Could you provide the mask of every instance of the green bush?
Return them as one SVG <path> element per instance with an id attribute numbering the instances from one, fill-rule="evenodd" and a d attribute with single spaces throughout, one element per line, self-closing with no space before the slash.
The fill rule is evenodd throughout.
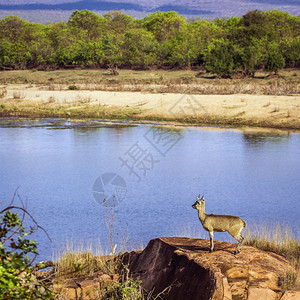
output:
<path id="1" fill-rule="evenodd" d="M 128 300 L 126 299 L 137 300 L 143 300 L 144 298 L 140 281 L 136 281 L 131 278 L 127 278 L 127 280 L 122 283 L 118 282 L 113 283 L 107 286 L 106 289 L 105 299 L 118 300 L 116 299 Z"/>
<path id="2" fill-rule="evenodd" d="M 206 69 L 210 72 L 214 73 L 223 77 L 227 77 L 234 73 L 236 67 L 234 63 L 234 54 L 235 56 L 234 49 L 235 51 L 233 44 L 228 40 L 224 40 L 222 37 L 221 39 L 217 39 L 210 43 L 207 47 L 203 52 L 203 58 Z"/>
<path id="3" fill-rule="evenodd" d="M 70 90 L 76 90 L 79 88 L 75 85 L 71 85 L 67 88 Z"/>
<path id="4" fill-rule="evenodd" d="M 14 206 L 12 203 L 0 211 L 0 299 L 51 299 L 52 293 L 48 287 L 38 282 L 34 275 L 32 268 L 33 261 L 37 254 L 37 249 L 36 242 L 27 238 L 30 235 L 39 227 L 31 216 L 24 207 Z M 30 217 L 34 222 L 36 226 L 32 227 L 28 230 L 23 224 L 23 220 L 26 215 Z M 18 212 L 12 212 L 17 210 L 23 212 L 20 219 Z"/>

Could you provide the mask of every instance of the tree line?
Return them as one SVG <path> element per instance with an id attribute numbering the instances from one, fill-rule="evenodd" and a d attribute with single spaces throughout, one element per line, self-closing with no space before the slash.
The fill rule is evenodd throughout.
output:
<path id="1" fill-rule="evenodd" d="M 251 11 L 240 17 L 233 17 L 225 19 L 187 21 L 186 18 L 173 11 L 152 13 L 141 19 L 137 19 L 117 11 L 112 11 L 103 15 L 99 15 L 87 10 L 75 10 L 66 23 L 62 21 L 47 25 L 25 21 L 16 16 L 7 16 L 0 21 L 0 69 L 57 68 L 62 68 L 70 66 L 98 67 L 117 66 L 123 68 L 145 69 L 154 67 L 161 68 L 189 68 L 193 67 L 204 68 L 208 71 L 224 77 L 230 76 L 238 72 L 249 77 L 254 76 L 256 70 L 262 69 L 269 72 L 277 72 L 280 68 L 289 67 L 298 68 L 300 64 L 300 16 L 290 16 L 290 13 L 275 10 L 265 11 Z"/>

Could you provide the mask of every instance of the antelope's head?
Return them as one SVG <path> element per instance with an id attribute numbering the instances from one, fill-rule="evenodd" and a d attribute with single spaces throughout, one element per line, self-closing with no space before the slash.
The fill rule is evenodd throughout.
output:
<path id="1" fill-rule="evenodd" d="M 196 201 L 192 206 L 192 208 L 197 209 L 197 210 L 202 208 L 203 207 L 204 207 L 205 202 L 204 198 L 204 194 L 200 199 L 200 193 L 198 197 L 197 195 L 197 199 Z"/>

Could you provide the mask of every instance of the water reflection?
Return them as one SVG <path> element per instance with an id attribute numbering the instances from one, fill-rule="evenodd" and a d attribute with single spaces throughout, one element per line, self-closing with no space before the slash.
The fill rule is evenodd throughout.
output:
<path id="1" fill-rule="evenodd" d="M 242 135 L 244 141 L 246 145 L 254 147 L 259 147 L 265 144 L 266 143 L 272 143 L 277 144 L 286 142 L 286 140 L 290 138 L 291 134 L 290 132 L 286 131 L 243 131 Z"/>

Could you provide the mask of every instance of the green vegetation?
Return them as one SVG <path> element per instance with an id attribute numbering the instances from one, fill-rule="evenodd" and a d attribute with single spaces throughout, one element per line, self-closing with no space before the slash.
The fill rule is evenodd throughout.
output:
<path id="1" fill-rule="evenodd" d="M 72 12 L 68 22 L 61 21 L 54 24 L 46 25 L 31 23 L 14 16 L 8 16 L 0 21 L 0 69 L 22 69 L 33 68 L 46 69 L 69 68 L 76 66 L 89 67 L 108 67 L 116 71 L 116 66 L 123 68 L 145 69 L 154 67 L 163 68 L 188 68 L 192 67 L 203 68 L 222 77 L 227 77 L 237 73 L 247 77 L 253 77 L 257 70 L 262 69 L 268 72 L 275 72 L 284 67 L 297 68 L 300 64 L 300 16 L 294 17 L 288 13 L 274 10 L 264 12 L 256 10 L 249 12 L 242 17 L 232 17 L 228 19 L 217 19 L 211 22 L 202 20 L 189 22 L 183 17 L 172 11 L 151 13 L 142 19 L 136 19 L 117 11 L 112 11 L 101 16 L 87 10 L 77 11 Z"/>
<path id="2" fill-rule="evenodd" d="M 35 276 L 33 270 L 33 261 L 37 254 L 37 249 L 36 242 L 27 238 L 30 235 L 39 227 L 30 214 L 26 210 L 22 202 L 22 206 L 19 207 L 14 205 L 13 200 L 9 205 L 0 211 L 0 299 L 50 299 L 52 295 L 51 290 L 44 284 L 38 281 Z M 24 216 L 29 216 L 34 223 L 35 226 L 28 230 L 23 224 Z M 17 211 L 21 212 L 21 217 Z"/>
<path id="3" fill-rule="evenodd" d="M 78 89 L 77 86 L 73 84 L 74 85 L 71 85 L 67 88 L 70 90 L 77 90 Z"/>
<path id="4" fill-rule="evenodd" d="M 133 278 L 128 278 L 126 281 L 122 282 L 116 282 L 111 284 L 106 287 L 106 292 L 105 299 L 117 300 L 122 299 L 127 300 L 125 299 L 136 300 L 151 299 L 151 297 L 149 297 L 145 298 L 143 294 L 143 290 L 141 286 L 141 282 L 136 280 L 131 279 Z"/>

